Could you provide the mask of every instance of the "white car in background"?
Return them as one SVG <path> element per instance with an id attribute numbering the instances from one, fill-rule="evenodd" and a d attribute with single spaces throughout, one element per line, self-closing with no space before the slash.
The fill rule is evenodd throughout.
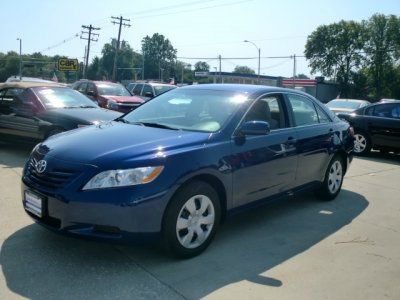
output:
<path id="1" fill-rule="evenodd" d="M 334 99 L 325 104 L 331 111 L 337 114 L 340 113 L 348 113 L 348 114 L 358 109 L 369 105 L 370 103 L 371 102 L 365 100 L 351 99 Z"/>

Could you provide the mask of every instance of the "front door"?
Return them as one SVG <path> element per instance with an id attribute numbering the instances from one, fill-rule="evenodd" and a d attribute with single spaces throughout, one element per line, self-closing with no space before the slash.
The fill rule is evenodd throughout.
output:
<path id="1" fill-rule="evenodd" d="M 289 190 L 293 187 L 297 165 L 296 143 L 297 137 L 294 129 L 289 127 L 285 105 L 281 94 L 264 95 L 255 102 L 245 116 L 242 123 L 254 120 L 267 121 L 270 125 L 271 131 L 268 135 L 238 137 L 234 137 L 232 141 L 232 155 L 230 159 L 230 163 L 233 171 L 233 194 L 234 206 L 239 206 Z"/>

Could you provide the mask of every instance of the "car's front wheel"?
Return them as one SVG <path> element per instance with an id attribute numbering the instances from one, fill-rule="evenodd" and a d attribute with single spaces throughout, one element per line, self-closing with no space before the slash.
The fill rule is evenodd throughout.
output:
<path id="1" fill-rule="evenodd" d="M 187 258 L 195 256 L 199 254 L 207 248 L 214 236 L 219 225 L 221 211 L 219 198 L 217 193 L 214 188 L 205 182 L 199 181 L 194 181 L 183 187 L 173 198 L 165 214 L 163 232 L 165 246 L 169 252 L 178 257 Z"/>
<path id="2" fill-rule="evenodd" d="M 331 161 L 326 171 L 324 180 L 320 188 L 317 192 L 318 196 L 326 200 L 333 200 L 339 193 L 341 189 L 344 175 L 344 170 L 345 172 L 343 161 L 339 155 L 335 155 Z"/>

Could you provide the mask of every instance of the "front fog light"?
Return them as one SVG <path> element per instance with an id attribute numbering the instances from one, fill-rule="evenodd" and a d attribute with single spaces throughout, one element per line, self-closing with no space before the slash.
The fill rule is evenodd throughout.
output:
<path id="1" fill-rule="evenodd" d="M 104 188 L 119 187 L 130 186 L 148 183 L 156 179 L 163 170 L 163 166 L 157 166 L 155 167 L 144 167 L 132 169 L 118 170 L 110 170 L 102 172 L 96 175 L 92 178 L 89 181 L 83 188 L 83 190 L 98 189 Z"/>

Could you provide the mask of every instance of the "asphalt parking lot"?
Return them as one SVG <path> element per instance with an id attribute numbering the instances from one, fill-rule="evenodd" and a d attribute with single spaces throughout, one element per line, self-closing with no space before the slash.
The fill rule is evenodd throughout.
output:
<path id="1" fill-rule="evenodd" d="M 384 156 L 376 152 L 364 158 L 356 158 L 346 176 L 342 191 L 337 199 L 331 202 L 319 202 L 311 193 L 298 196 L 238 216 L 226 222 L 207 251 L 198 257 L 188 260 L 174 260 L 155 247 L 118 246 L 58 236 L 34 224 L 24 211 L 21 204 L 19 184 L 22 168 L 31 146 L 0 143 L 0 299 L 27 298 L 36 299 L 83 298 L 108 299 L 112 298 L 149 299 L 197 299 L 202 297 L 220 299 L 400 299 L 400 157 L 392 155 Z"/>

